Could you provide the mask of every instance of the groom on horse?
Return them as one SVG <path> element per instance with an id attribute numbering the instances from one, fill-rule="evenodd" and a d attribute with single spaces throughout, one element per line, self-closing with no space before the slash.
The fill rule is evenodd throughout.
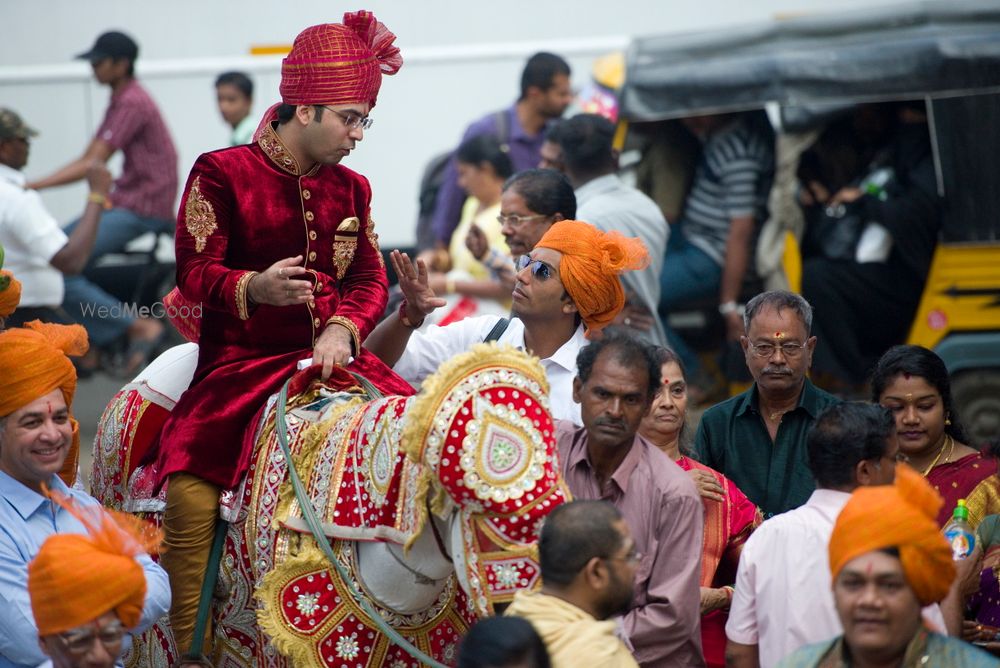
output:
<path id="1" fill-rule="evenodd" d="M 281 102 L 266 112 L 251 144 L 207 153 L 197 159 L 186 184 L 176 235 L 178 288 L 186 299 L 203 305 L 198 364 L 191 387 L 182 395 L 163 428 L 157 461 L 161 484 L 168 482 L 164 520 L 166 553 L 163 558 L 174 596 L 170 617 L 178 648 L 186 653 L 193 643 L 196 612 L 218 518 L 219 491 L 235 487 L 246 472 L 253 446 L 253 434 L 244 434 L 265 402 L 296 369 L 297 362 L 311 356 L 327 379 L 335 366 L 348 366 L 386 394 L 411 395 L 412 388 L 360 345 L 385 309 L 388 285 L 370 211 L 371 189 L 366 178 L 339 164 L 362 139 L 384 74 L 395 74 L 403 63 L 393 34 L 368 11 L 344 14 L 343 23 L 312 26 L 299 34 L 282 65 Z"/>

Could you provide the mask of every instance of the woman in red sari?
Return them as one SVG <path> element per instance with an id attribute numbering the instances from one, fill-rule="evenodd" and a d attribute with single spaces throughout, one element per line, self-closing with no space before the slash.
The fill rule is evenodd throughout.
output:
<path id="1" fill-rule="evenodd" d="M 967 438 L 953 407 L 948 372 L 941 358 L 926 348 L 910 345 L 892 347 L 877 363 L 872 380 L 873 400 L 891 410 L 895 416 L 900 452 L 908 457 L 910 465 L 923 474 L 945 501 L 938 515 L 938 522 L 942 526 L 948 522 L 959 499 L 966 499 L 969 507 L 969 521 L 975 527 L 986 515 L 998 512 L 1000 505 L 1000 488 L 997 484 L 997 460 L 992 455 L 983 453 L 967 444 Z"/>
<path id="2" fill-rule="evenodd" d="M 640 435 L 655 445 L 691 475 L 703 498 L 705 510 L 701 583 L 702 643 L 706 663 L 709 668 L 725 666 L 725 625 L 732 596 L 739 555 L 749 535 L 762 521 L 761 512 L 732 482 L 720 473 L 694 460 L 686 447 L 685 428 L 687 397 L 685 375 L 679 359 L 672 350 L 657 347 L 658 360 L 661 366 L 662 384 L 648 414 L 640 426 Z"/>

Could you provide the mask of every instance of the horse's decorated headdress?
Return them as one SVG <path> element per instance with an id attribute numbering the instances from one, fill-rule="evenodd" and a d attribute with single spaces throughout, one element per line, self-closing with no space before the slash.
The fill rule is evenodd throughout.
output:
<path id="1" fill-rule="evenodd" d="M 414 504 L 425 522 L 427 508 L 441 517 L 452 506 L 461 514 L 464 568 L 456 568 L 480 615 L 493 614 L 493 603 L 510 601 L 517 590 L 537 587 L 541 578 L 536 545 L 541 520 L 556 506 L 570 498 L 559 476 L 553 425 L 548 402 L 549 384 L 537 359 L 512 348 L 482 343 L 444 363 L 435 375 L 429 378 L 408 411 L 401 444 L 409 458 L 426 466 Z"/>

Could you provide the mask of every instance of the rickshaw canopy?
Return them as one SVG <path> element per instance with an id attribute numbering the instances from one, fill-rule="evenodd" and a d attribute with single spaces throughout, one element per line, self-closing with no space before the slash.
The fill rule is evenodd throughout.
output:
<path id="1" fill-rule="evenodd" d="M 631 121 L 655 121 L 694 115 L 760 109 L 775 103 L 783 107 L 817 107 L 930 97 L 943 98 L 1000 91 L 1000 4 L 993 0 L 950 0 L 899 4 L 856 11 L 801 16 L 728 29 L 635 38 L 627 51 L 625 82 L 620 94 L 622 118 Z"/>

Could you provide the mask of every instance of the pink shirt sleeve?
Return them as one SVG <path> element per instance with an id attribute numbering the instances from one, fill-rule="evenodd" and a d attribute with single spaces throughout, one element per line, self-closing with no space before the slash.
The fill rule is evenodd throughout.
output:
<path id="1" fill-rule="evenodd" d="M 130 103 L 128 97 L 124 97 L 113 102 L 108 109 L 96 136 L 117 150 L 121 150 L 132 142 L 141 129 L 145 119 L 141 109 Z"/>

